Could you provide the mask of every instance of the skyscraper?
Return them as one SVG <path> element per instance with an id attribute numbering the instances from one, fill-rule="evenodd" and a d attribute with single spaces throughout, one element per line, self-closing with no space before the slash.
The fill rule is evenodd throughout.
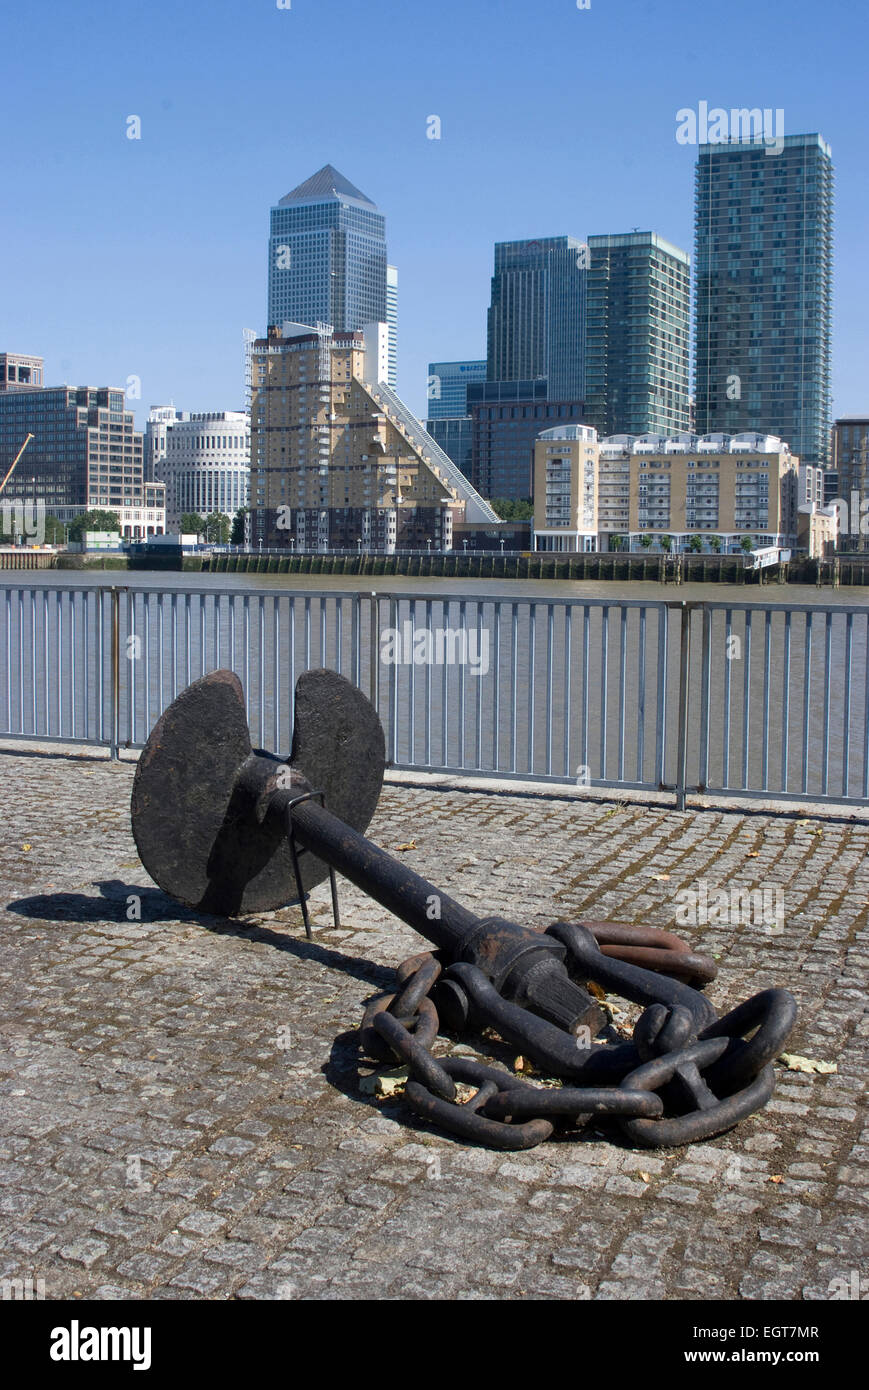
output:
<path id="1" fill-rule="evenodd" d="M 755 430 L 782 437 L 804 464 L 827 464 L 829 455 L 833 170 L 829 145 L 817 133 L 785 136 L 780 153 L 750 140 L 701 145 L 696 172 L 695 227 L 696 249 L 696 428 L 701 433 Z"/>
<path id="2" fill-rule="evenodd" d="M 602 437 L 618 434 L 674 434 L 689 430 L 690 263 L 688 254 L 651 231 L 589 237 L 586 368 L 586 418 Z"/>
<path id="3" fill-rule="evenodd" d="M 584 352 L 586 290 L 586 246 L 574 237 L 564 236 L 535 240 L 496 243 L 487 336 L 487 378 L 493 381 L 516 381 L 546 377 L 549 400 L 583 400 L 585 387 Z"/>
<path id="4" fill-rule="evenodd" d="M 385 220 L 373 202 L 329 164 L 325 166 L 281 199 L 270 213 L 268 289 L 268 325 L 280 327 L 285 320 L 310 326 L 322 322 L 339 331 L 357 331 L 370 322 L 389 322 Z"/>
<path id="5" fill-rule="evenodd" d="M 394 391 L 397 381 L 397 343 L 398 321 L 398 271 L 396 266 L 387 265 L 386 296 L 387 311 L 386 320 L 388 327 L 388 369 L 387 382 Z"/>

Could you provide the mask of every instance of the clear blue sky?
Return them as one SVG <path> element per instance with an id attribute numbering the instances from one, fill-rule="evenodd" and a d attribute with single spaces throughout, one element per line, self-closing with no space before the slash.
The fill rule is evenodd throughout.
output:
<path id="1" fill-rule="evenodd" d="M 694 148 L 675 143 L 676 111 L 705 99 L 710 106 L 783 108 L 785 133 L 820 131 L 832 146 L 836 175 L 834 412 L 846 414 L 869 411 L 867 352 L 869 180 L 867 176 L 869 20 L 856 0 L 721 0 L 594 0 L 586 11 L 571 0 L 297 0 L 285 11 L 272 0 L 99 0 L 74 4 L 46 1 L 4 8 L 0 20 L 0 103 L 3 161 L 0 213 L 0 348 L 44 354 L 47 382 L 123 385 L 131 373 L 142 378 L 141 424 L 149 405 L 169 402 L 190 410 L 239 408 L 242 400 L 242 328 L 265 329 L 268 207 L 328 161 L 373 199 L 386 215 L 390 259 L 399 266 L 399 393 L 423 413 L 428 360 L 485 356 L 485 318 L 495 240 L 653 229 L 693 253 Z M 141 117 L 142 140 L 126 139 L 127 116 Z M 442 119 L 442 139 L 425 138 L 428 115 Z"/>

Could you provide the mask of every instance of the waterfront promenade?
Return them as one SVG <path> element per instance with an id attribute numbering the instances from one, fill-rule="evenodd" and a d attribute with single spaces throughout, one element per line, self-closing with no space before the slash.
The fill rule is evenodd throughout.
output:
<path id="1" fill-rule="evenodd" d="M 220 1298 L 827 1299 L 867 1277 L 865 1232 L 869 1162 L 863 1107 L 867 1057 L 864 1010 L 869 826 L 851 815 L 690 810 L 556 794 L 390 780 L 372 824 L 371 837 L 414 867 L 478 912 L 498 913 L 540 928 L 557 918 L 605 917 L 672 928 L 677 892 L 695 886 L 780 889 L 785 910 L 773 931 L 754 921 L 678 927 L 695 948 L 717 954 L 721 973 L 708 992 L 720 1012 L 768 985 L 795 993 L 801 1016 L 788 1050 L 838 1068 L 823 1075 L 778 1068 L 771 1105 L 721 1138 L 678 1150 L 635 1150 L 594 1130 L 515 1155 L 467 1147 L 415 1121 L 398 1098 L 380 1100 L 360 1092 L 351 1037 L 366 999 L 391 981 L 389 967 L 423 946 L 414 933 L 341 879 L 342 929 L 332 929 L 326 884 L 314 893 L 315 938 L 306 943 L 297 908 L 235 923 L 185 912 L 150 884 L 137 858 L 128 823 L 133 756 L 113 764 L 98 753 L 33 753 L 9 744 L 0 752 L 3 982 L 0 1196 L 2 1278 L 43 1279 L 46 1298 Z"/>

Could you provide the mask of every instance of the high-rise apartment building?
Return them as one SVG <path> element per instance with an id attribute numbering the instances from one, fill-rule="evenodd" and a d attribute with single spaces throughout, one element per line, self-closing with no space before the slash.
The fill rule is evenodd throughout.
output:
<path id="1" fill-rule="evenodd" d="M 830 148 L 819 134 L 785 135 L 780 151 L 759 141 L 735 141 L 701 145 L 697 164 L 695 212 L 696 426 L 700 433 L 761 431 L 785 438 L 804 464 L 824 466 L 829 460 L 833 173 Z"/>
<path id="2" fill-rule="evenodd" d="M 585 388 L 584 362 L 587 247 L 573 236 L 560 236 L 527 241 L 496 242 L 487 335 L 487 379 L 493 381 L 513 381 L 545 378 L 550 400 L 583 400 Z"/>
<path id="3" fill-rule="evenodd" d="M 350 549 L 392 551 L 397 548 L 450 550 L 454 521 L 493 523 L 498 517 L 385 381 L 386 326 L 379 322 L 351 332 L 287 323 L 254 345 L 251 432 L 251 532 L 254 542 L 303 550 Z"/>
<path id="4" fill-rule="evenodd" d="M 389 287 L 384 217 L 373 202 L 329 164 L 325 166 L 281 199 L 270 213 L 268 288 L 268 327 L 279 327 L 286 321 L 307 325 L 326 324 L 338 331 L 357 331 L 370 322 L 389 323 L 389 299 L 392 305 L 393 325 L 397 322 L 397 273 Z"/>
<path id="5" fill-rule="evenodd" d="M 690 260 L 687 253 L 652 232 L 589 236 L 586 356 L 586 418 L 602 436 L 625 433 L 678 433 L 689 429 Z"/>

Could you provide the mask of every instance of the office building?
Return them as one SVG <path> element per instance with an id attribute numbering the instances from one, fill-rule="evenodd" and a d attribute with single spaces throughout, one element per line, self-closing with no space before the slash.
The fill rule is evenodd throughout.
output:
<path id="1" fill-rule="evenodd" d="M 389 300 L 394 326 L 397 322 L 397 274 L 388 288 L 385 218 L 374 202 L 328 164 L 281 199 L 270 213 L 268 285 L 268 327 L 279 327 L 286 321 L 304 324 L 326 324 L 339 331 L 356 331 L 371 322 L 389 323 Z"/>
<path id="2" fill-rule="evenodd" d="M 695 213 L 696 425 L 699 433 L 767 431 L 788 441 L 803 463 L 821 467 L 829 463 L 833 173 L 830 148 L 818 134 L 786 135 L 779 153 L 757 141 L 735 141 L 701 145 L 697 164 Z"/>
<path id="3" fill-rule="evenodd" d="M 118 513 L 121 533 L 127 539 L 165 532 L 165 489 L 161 483 L 145 483 L 143 472 L 143 435 L 134 428 L 134 414 L 125 410 L 125 395 L 122 389 L 62 386 L 27 389 L 19 383 L 18 389 L 0 393 L 0 465 L 11 463 L 28 433 L 34 436 L 3 491 L 3 503 L 25 502 L 66 523 L 83 512 L 97 508 Z"/>
<path id="4" fill-rule="evenodd" d="M 546 378 L 549 399 L 560 401 L 583 400 L 585 388 L 584 359 L 587 272 L 585 266 L 587 253 L 585 245 L 574 237 L 562 236 L 526 241 L 496 243 L 487 332 L 487 380 L 492 381 L 513 381 Z"/>
<path id="5" fill-rule="evenodd" d="M 468 384 L 486 381 L 487 365 L 486 360 L 462 360 L 464 361 L 430 362 L 428 368 L 427 397 L 428 420 L 455 419 L 468 416 Z"/>
<path id="6" fill-rule="evenodd" d="M 533 381 L 498 382 L 494 381 L 471 383 L 468 387 L 468 403 L 472 418 L 472 453 L 471 476 L 475 488 L 488 498 L 530 499 L 532 495 L 535 441 L 541 431 L 558 423 L 581 423 L 584 419 L 584 407 L 582 401 L 555 401 L 548 397 L 546 379 Z"/>
<path id="7" fill-rule="evenodd" d="M 0 353 L 0 392 L 7 392 L 19 390 L 32 390 L 43 386 L 43 378 L 44 358 L 14 353 Z"/>
<path id="8" fill-rule="evenodd" d="M 484 381 L 486 377 L 486 360 L 466 360 L 430 363 L 428 369 L 427 393 L 428 409 L 427 430 L 469 480 L 472 476 L 472 418 L 469 412 L 467 396 L 469 384 Z"/>
<path id="9" fill-rule="evenodd" d="M 166 484 L 167 525 L 170 531 L 180 530 L 180 516 L 191 512 L 206 517 L 215 511 L 231 517 L 249 502 L 250 460 L 250 420 L 245 412 L 186 413 L 175 411 L 173 407 L 156 407 L 151 410 L 146 430 L 146 455 L 151 461 L 155 478 Z"/>
<path id="10" fill-rule="evenodd" d="M 306 550 L 351 549 L 390 552 L 400 548 L 450 550 L 454 521 L 497 523 L 496 515 L 383 379 L 388 352 L 388 326 L 379 322 L 351 332 L 287 322 L 254 344 L 251 434 L 251 533 L 254 543 Z"/>
<path id="11" fill-rule="evenodd" d="M 166 441 L 169 428 L 184 417 L 183 413 L 177 410 L 174 405 L 150 407 L 144 435 L 144 478 L 149 481 L 158 480 L 161 476 L 159 469 L 166 452 Z"/>
<path id="12" fill-rule="evenodd" d="M 597 235 L 588 238 L 588 276 L 586 365 L 586 417 L 602 437 L 622 433 L 681 433 L 690 428 L 689 367 L 690 314 L 690 261 L 687 253 L 652 232 L 636 232 L 620 235 Z"/>
<path id="13" fill-rule="evenodd" d="M 841 417 L 834 422 L 832 440 L 834 484 L 826 501 L 830 503 L 840 498 L 840 540 L 841 549 L 866 551 L 869 547 L 869 416 L 857 417 Z"/>

